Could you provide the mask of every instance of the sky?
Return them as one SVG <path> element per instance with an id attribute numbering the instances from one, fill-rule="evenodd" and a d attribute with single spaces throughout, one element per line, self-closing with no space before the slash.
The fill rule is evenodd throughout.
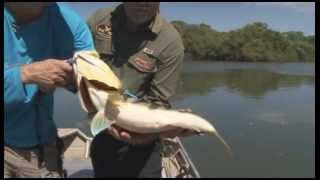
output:
<path id="1" fill-rule="evenodd" d="M 259 21 L 267 23 L 271 29 L 282 32 L 289 31 L 302 31 L 306 35 L 315 35 L 315 2 L 161 2 L 160 11 L 163 16 L 169 21 L 176 20 L 181 20 L 190 24 L 197 24 L 204 23 L 209 25 L 214 29 L 218 31 L 228 31 L 240 28 L 249 23 Z M 87 19 L 95 11 L 101 8 L 115 7 L 121 2 L 65 2 L 83 17 Z"/>

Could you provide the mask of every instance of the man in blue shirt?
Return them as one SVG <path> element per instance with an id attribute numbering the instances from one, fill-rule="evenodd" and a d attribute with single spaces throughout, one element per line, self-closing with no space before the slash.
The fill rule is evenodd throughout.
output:
<path id="1" fill-rule="evenodd" d="M 63 4 L 48 2 L 6 2 L 4 8 L 4 123 L 4 140 L 5 144 L 4 155 L 4 177 L 62 177 L 61 142 L 57 137 L 57 131 L 56 126 L 53 120 L 53 92 L 56 87 L 65 87 L 73 83 L 72 67 L 65 60 L 72 57 L 75 52 L 85 50 L 94 50 L 93 40 L 90 32 L 85 22 L 73 11 Z"/>

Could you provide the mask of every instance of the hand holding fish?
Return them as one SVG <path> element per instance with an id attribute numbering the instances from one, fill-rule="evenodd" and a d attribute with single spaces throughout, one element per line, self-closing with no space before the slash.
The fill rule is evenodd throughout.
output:
<path id="1" fill-rule="evenodd" d="M 107 130 L 107 132 L 115 138 L 119 140 L 125 141 L 130 143 L 133 144 L 144 144 L 149 143 L 158 138 L 173 138 L 178 136 L 182 137 L 191 135 L 196 133 L 185 129 L 179 128 L 175 128 L 177 129 L 167 131 L 162 133 L 147 133 L 141 134 L 128 131 L 118 126 L 114 125 L 111 125 Z"/>
<path id="2" fill-rule="evenodd" d="M 22 66 L 21 73 L 21 78 L 23 82 L 29 84 L 33 83 L 39 85 L 41 90 L 45 92 L 51 91 L 55 89 L 56 87 L 61 86 L 61 87 L 67 85 L 71 80 L 73 76 L 72 67 L 71 65 L 62 60 L 54 59 L 48 59 L 46 60 Z"/>
<path id="3" fill-rule="evenodd" d="M 158 137 L 158 133 L 140 134 L 128 131 L 118 126 L 114 125 L 111 125 L 107 130 L 107 132 L 117 139 L 123 141 L 133 144 L 144 144 L 149 143 L 156 139 Z"/>

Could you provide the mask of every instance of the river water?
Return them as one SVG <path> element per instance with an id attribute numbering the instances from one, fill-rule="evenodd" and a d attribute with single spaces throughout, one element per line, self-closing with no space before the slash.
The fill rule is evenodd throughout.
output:
<path id="1" fill-rule="evenodd" d="M 315 177 L 315 64 L 303 63 L 253 63 L 197 62 L 186 62 L 177 93 L 172 102 L 175 108 L 192 108 L 194 112 L 209 120 L 216 128 L 232 148 L 233 158 L 228 157 L 223 146 L 214 136 L 197 136 L 181 138 L 189 154 L 202 177 Z M 79 128 L 89 135 L 89 125 L 85 114 L 82 110 L 77 96 L 58 88 L 55 94 L 55 104 L 54 117 L 58 127 Z"/>

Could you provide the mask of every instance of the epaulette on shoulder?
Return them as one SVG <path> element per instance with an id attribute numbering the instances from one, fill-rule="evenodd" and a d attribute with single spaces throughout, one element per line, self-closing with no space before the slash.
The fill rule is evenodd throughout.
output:
<path id="1" fill-rule="evenodd" d="M 95 21 L 96 23 L 100 23 L 98 22 L 102 21 L 111 16 L 111 14 L 114 9 L 110 8 L 105 8 L 97 10 L 95 14 L 94 13 Z"/>

